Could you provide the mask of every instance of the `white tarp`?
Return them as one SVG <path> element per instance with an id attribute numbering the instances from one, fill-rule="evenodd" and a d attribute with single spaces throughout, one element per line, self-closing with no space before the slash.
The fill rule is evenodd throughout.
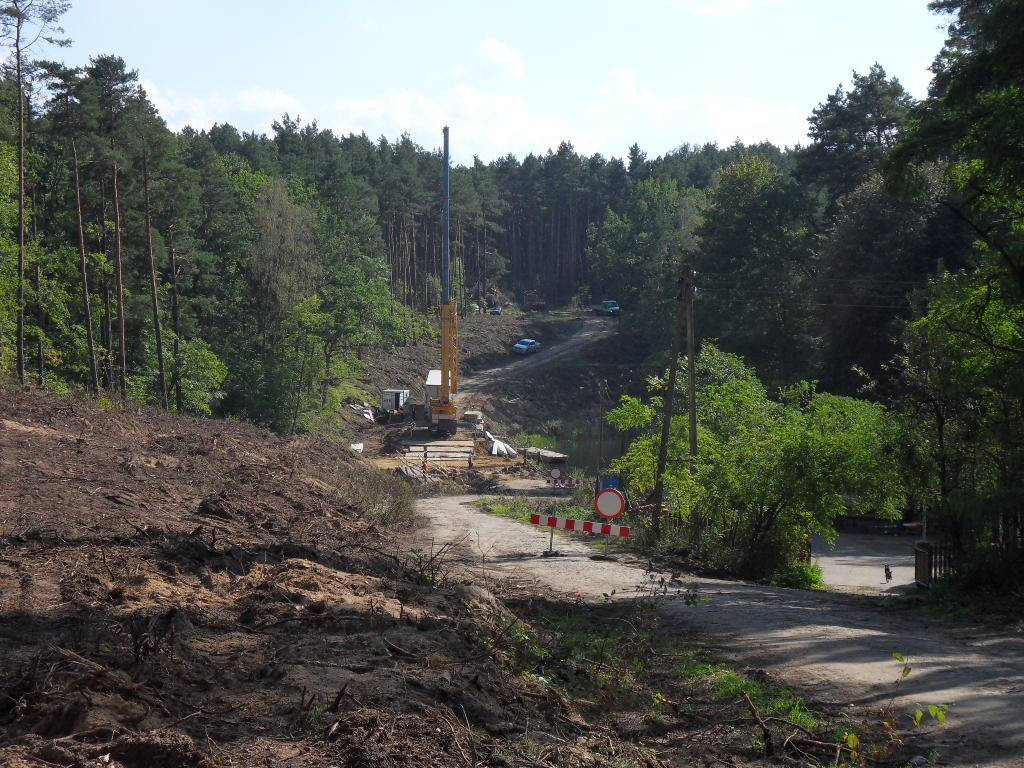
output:
<path id="1" fill-rule="evenodd" d="M 364 403 L 360 405 L 350 404 L 349 407 L 361 415 L 367 420 L 371 422 L 375 422 L 373 411 L 369 405 Z"/>
<path id="2" fill-rule="evenodd" d="M 496 438 L 489 432 L 485 430 L 485 436 L 492 441 L 490 454 L 494 456 L 502 456 L 511 458 L 518 455 L 516 450 L 510 445 Z"/>

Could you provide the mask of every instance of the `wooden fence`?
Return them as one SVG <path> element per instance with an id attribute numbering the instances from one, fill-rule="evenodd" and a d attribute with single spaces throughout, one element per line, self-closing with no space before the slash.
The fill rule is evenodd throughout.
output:
<path id="1" fill-rule="evenodd" d="M 954 549 L 951 545 L 938 545 L 927 542 L 919 542 L 914 546 L 915 558 L 915 582 L 922 587 L 928 587 L 937 580 L 951 574 L 955 566 Z"/>

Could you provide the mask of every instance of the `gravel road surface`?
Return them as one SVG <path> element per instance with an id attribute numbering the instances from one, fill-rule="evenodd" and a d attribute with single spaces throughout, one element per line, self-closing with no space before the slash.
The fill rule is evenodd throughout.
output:
<path id="1" fill-rule="evenodd" d="M 865 604 L 864 597 L 826 592 L 810 592 L 713 579 L 685 577 L 696 584 L 705 601 L 689 608 L 680 601 L 665 602 L 665 616 L 683 631 L 695 631 L 739 662 L 761 667 L 793 687 L 821 701 L 848 703 L 867 707 L 884 705 L 894 694 L 893 683 L 900 669 L 890 654 L 896 650 L 908 655 L 914 670 L 900 688 L 896 704 L 909 710 L 930 704 L 949 705 L 948 725 L 931 730 L 946 765 L 975 766 L 1024 766 L 1024 640 L 1019 633 L 985 631 L 977 628 L 942 626 L 921 614 L 891 613 Z M 435 542 L 458 541 L 466 557 L 496 575 L 536 581 L 553 589 L 595 599 L 615 589 L 623 599 L 649 576 L 641 562 L 590 560 L 595 548 L 582 538 L 555 537 L 562 558 L 540 558 L 539 553 L 547 547 L 548 531 L 482 512 L 475 496 L 427 498 L 418 502 L 418 511 L 430 524 L 430 535 Z M 859 567 L 846 564 L 838 572 L 856 572 Z"/>

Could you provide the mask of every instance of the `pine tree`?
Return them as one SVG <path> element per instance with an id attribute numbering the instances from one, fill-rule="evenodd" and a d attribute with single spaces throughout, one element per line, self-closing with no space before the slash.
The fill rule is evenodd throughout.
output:
<path id="1" fill-rule="evenodd" d="M 19 383 L 25 385 L 25 240 L 26 236 L 25 203 L 26 103 L 27 77 L 34 69 L 33 65 L 25 60 L 26 54 L 41 41 L 60 46 L 66 46 L 71 42 L 51 35 L 64 32 L 58 25 L 58 21 L 71 5 L 65 0 L 12 0 L 0 7 L 0 22 L 4 36 L 10 43 L 15 66 L 18 108 L 18 242 L 16 366 Z"/>

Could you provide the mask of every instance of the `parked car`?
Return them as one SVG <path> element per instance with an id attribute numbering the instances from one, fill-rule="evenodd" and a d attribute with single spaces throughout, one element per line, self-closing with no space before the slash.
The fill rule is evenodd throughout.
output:
<path id="1" fill-rule="evenodd" d="M 613 316 L 618 316 L 620 313 L 620 308 L 616 300 L 604 300 L 600 303 L 593 306 L 593 312 L 600 315 Z"/>
<path id="2" fill-rule="evenodd" d="M 503 309 L 500 305 L 496 305 L 489 308 L 488 313 L 492 315 L 503 315 Z"/>
<path id="3" fill-rule="evenodd" d="M 525 355 L 538 351 L 541 347 L 540 342 L 529 338 L 522 338 L 512 348 L 513 353 Z"/>

